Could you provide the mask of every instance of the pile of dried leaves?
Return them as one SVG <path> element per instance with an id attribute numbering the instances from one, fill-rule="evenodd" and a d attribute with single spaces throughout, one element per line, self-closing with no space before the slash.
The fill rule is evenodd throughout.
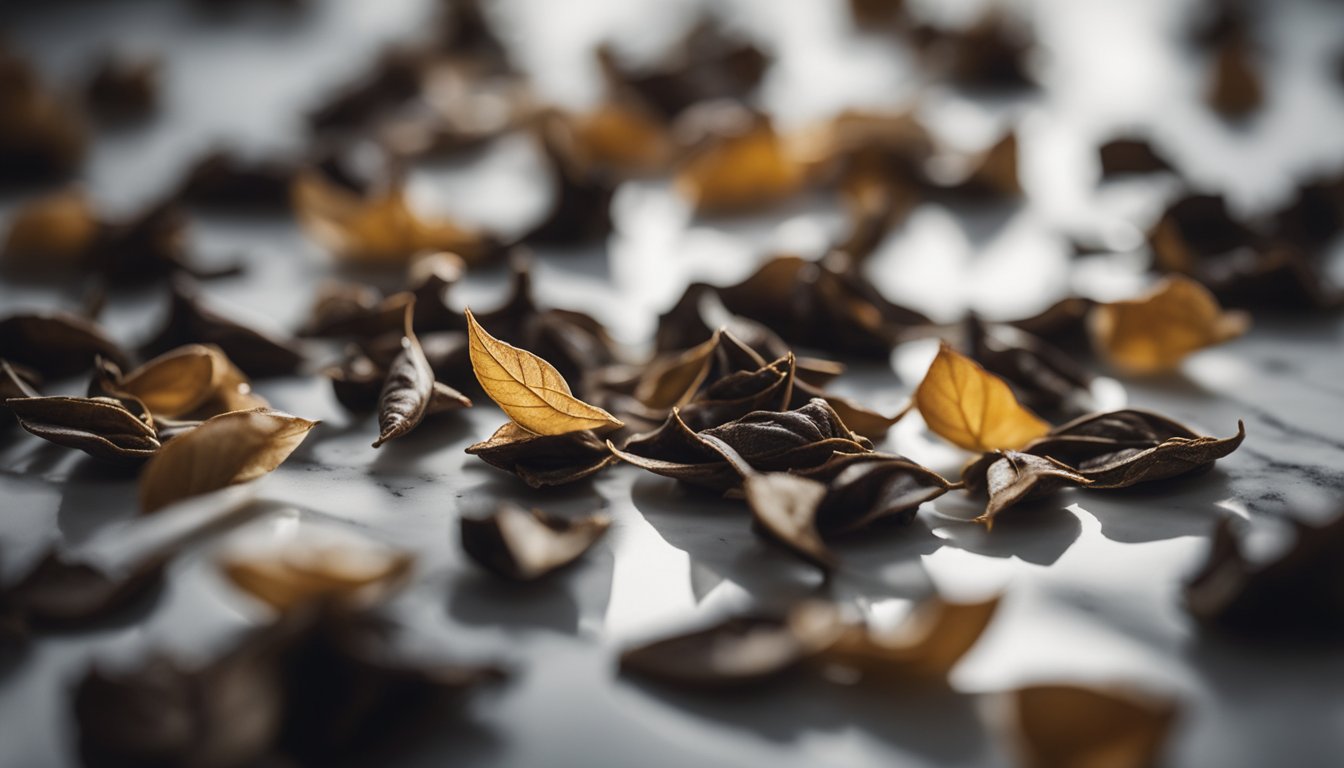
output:
<path id="1" fill-rule="evenodd" d="M 536 488 L 584 482 L 622 463 L 734 501 L 755 535 L 835 578 L 853 573 L 840 545 L 909 525 L 923 505 L 952 492 L 976 499 L 984 528 L 1056 493 L 1108 493 L 1146 483 L 1166 492 L 1236 451 L 1247 435 L 1241 422 L 1210 435 L 1150 410 L 1099 411 L 1092 384 L 1102 371 L 1125 378 L 1169 374 L 1190 354 L 1244 335 L 1255 311 L 1337 311 L 1344 294 L 1325 277 L 1323 254 L 1344 228 L 1344 173 L 1306 179 L 1280 209 L 1248 217 L 1231 210 L 1222 197 L 1187 187 L 1147 230 L 1155 281 L 1147 293 L 1115 302 L 1070 295 L 1034 317 L 994 321 L 972 314 L 949 326 L 887 299 L 870 280 L 869 258 L 916 205 L 968 206 L 1023 198 L 1014 127 L 979 154 L 949 153 L 910 111 L 847 111 L 801 129 L 785 129 L 754 104 L 774 59 L 769 47 L 707 14 L 662 56 L 635 65 L 613 44 L 595 50 L 603 99 L 582 112 L 542 102 L 476 0 L 452 0 L 420 43 L 391 45 L 361 74 L 307 111 L 312 151 L 263 158 L 215 147 L 139 213 L 112 217 L 76 183 L 91 130 L 154 119 L 164 67 L 155 57 L 108 52 L 90 73 L 77 104 L 43 81 L 18 53 L 0 47 L 0 183 L 68 185 L 31 198 L 12 215 L 0 254 L 5 279 L 91 281 L 84 311 L 7 311 L 0 325 L 0 423 L 138 475 L 140 510 L 176 532 L 135 549 L 114 568 L 54 548 L 0 592 L 0 643 L 16 645 L 46 628 L 90 626 L 135 604 L 178 554 L 236 516 L 199 510 L 286 462 L 318 422 L 272 409 L 252 379 L 311 376 L 319 354 L 336 400 L 353 415 L 376 414 L 373 448 L 417 430 L 428 436 L 483 393 L 507 420 L 466 452 Z M 363 760 L 429 716 L 443 697 L 504 676 L 499 667 L 406 657 L 379 609 L 417 576 L 411 554 L 365 539 L 321 545 L 316 539 L 219 558 L 226 580 L 271 609 L 270 620 L 202 664 L 158 655 L 131 669 L 91 668 L 73 691 L 81 756 L 88 765 L 230 766 Z M 839 201 L 845 233 L 820 253 L 771 253 L 748 278 L 730 286 L 694 282 L 658 320 L 650 355 L 633 354 L 592 314 L 539 303 L 526 245 L 552 253 L 605 241 L 613 232 L 612 197 L 624 181 L 663 176 L 700 218 L 761 211 L 810 195 Z M 938 688 L 991 622 L 998 600 L 958 605 L 932 596 L 894 630 L 871 626 L 848 604 L 815 598 L 779 611 L 744 615 L 622 651 L 621 673 L 674 685 L 715 689 L 802 675 Z M 1343 517 L 1316 529 L 1298 524 L 1294 544 L 1270 563 L 1250 558 L 1231 523 L 1219 525 L 1208 562 L 1187 586 L 1188 610 L 1203 626 L 1248 636 L 1340 635 L 1344 626 Z M 199 281 L 239 273 L 191 250 L 190 215 L 212 208 L 291 218 L 346 276 L 317 286 L 309 315 L 292 334 L 254 323 L 211 299 Z M 1158 760 L 1178 704 L 1140 691 L 1040 685 L 1004 694 L 1011 741 L 1025 765 L 1149 765 Z M 996 9 L 958 29 L 932 25 L 901 0 L 850 0 L 855 25 L 909 45 L 927 76 L 975 92 L 1035 88 L 1036 46 L 1024 21 Z M 518 233 L 493 232 L 422 207 L 407 181 L 415 163 L 468 153 L 509 134 L 533 140 L 549 174 L 550 208 Z M 540 580 L 579 561 L 614 524 L 604 511 L 571 518 L 503 502 L 489 515 L 459 519 L 463 553 L 488 572 L 508 581 Z M 1264 101 L 1253 25 L 1231 4 L 1192 37 L 1210 59 L 1209 105 L 1229 120 L 1250 116 Z M 905 408 L 887 413 L 827 388 L 854 359 L 887 364 L 897 346 L 934 338 L 940 346 Z M 130 344 L 98 322 L 104 292 L 160 284 L 169 308 L 159 331 Z M 929 432 L 966 453 L 960 472 L 942 473 L 883 447 L 893 426 L 915 412 Z M 1098 148 L 1102 176 L 1181 172 L 1179 164 L 1144 134 L 1121 134 Z M 512 290 L 499 307 L 474 313 L 455 294 L 465 276 L 510 266 Z M 380 162 L 373 171 L 349 160 L 371 146 Z"/>

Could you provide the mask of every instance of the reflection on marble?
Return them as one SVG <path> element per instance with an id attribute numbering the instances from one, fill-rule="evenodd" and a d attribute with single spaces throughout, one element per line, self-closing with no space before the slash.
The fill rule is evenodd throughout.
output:
<path id="1" fill-rule="evenodd" d="M 372 535 L 419 557 L 414 582 L 386 608 L 412 647 L 452 657 L 504 661 L 519 673 L 507 686 L 472 700 L 463 716 L 403 757 L 405 765 L 650 765 L 1003 765 L 979 712 L 979 695 L 1035 680 L 1127 681 L 1175 694 L 1186 703 L 1170 756 L 1171 765 L 1333 765 L 1344 752 L 1344 655 L 1320 649 L 1251 649 L 1201 634 L 1181 609 L 1180 586 L 1203 555 L 1214 521 L 1235 514 L 1257 526 L 1285 515 L 1320 516 L 1337 508 L 1344 481 L 1344 325 L 1337 319 L 1261 318 L 1249 336 L 1191 359 L 1180 374 L 1111 387 L 1106 402 L 1154 409 L 1220 436 L 1246 420 L 1247 442 L 1210 473 L 1164 487 L 1107 494 L 1071 491 L 1006 515 L 990 533 L 966 521 L 978 511 L 956 492 L 926 505 L 911 526 L 867 533 L 836 545 L 843 567 L 828 584 L 811 568 L 755 537 L 741 508 L 621 466 L 579 487 L 538 492 L 462 453 L 503 421 L 489 406 L 438 419 L 375 451 L 373 419 L 343 413 L 321 379 L 258 381 L 273 405 L 324 423 L 256 493 L 273 515 L 298 514 Z M 1298 172 L 1343 162 L 1344 91 L 1330 89 L 1319 69 L 1338 37 L 1339 8 L 1308 0 L 1279 3 L 1266 30 L 1274 89 L 1270 112 L 1243 129 L 1228 129 L 1199 109 L 1200 63 L 1169 48 L 1183 16 L 1166 0 L 1038 0 L 1030 3 L 1049 51 L 1043 92 L 1014 103 L 984 105 L 944 88 L 926 87 L 921 114 L 950 146 L 972 147 L 992 139 L 1006 120 L 1020 118 L 1027 205 L 955 212 L 924 205 L 887 239 L 869 266 L 886 295 L 952 322 L 969 306 L 993 317 L 1033 311 L 1073 289 L 1108 298 L 1134 293 L 1142 258 L 1127 252 L 1070 264 L 1061 231 L 1133 234 L 1173 191 L 1170 180 L 1095 187 L 1092 145 L 1122 126 L 1150 126 L 1189 175 L 1252 211 L 1276 203 Z M 154 195 L 194 153 L 221 140 L 260 150 L 299 142 L 299 108 L 356 70 L 383 42 L 415 29 L 428 2 L 332 0 L 282 24 L 247 14 L 213 31 L 178 6 L 136 1 L 4 10 L 14 17 L 7 34 L 52 74 L 72 74 L 105 39 L 146 39 L 166 54 L 168 114 L 142 132 L 99 136 L 86 182 L 97 201 L 127 211 Z M 854 602 L 881 621 L 935 590 L 958 599 L 1005 593 L 1000 615 L 942 692 L 892 690 L 803 678 L 757 693 L 718 698 L 673 693 L 617 677 L 614 656 L 623 644 L 748 608 L 820 594 Z M 591 310 L 637 345 L 689 280 L 737 281 L 772 248 L 807 252 L 830 240 L 843 224 L 834 203 L 811 201 L 739 220 L 699 223 L 663 181 L 626 185 L 615 198 L 616 231 L 605 246 L 538 254 L 537 289 L 544 301 Z M 265 615 L 220 577 L 213 562 L 222 540 L 195 544 L 172 565 L 167 585 L 133 617 L 85 632 L 43 636 L 0 673 L 0 767 L 68 765 L 75 761 L 65 695 L 70 680 L 91 661 L 130 664 L 152 646 L 200 659 Z M 917 91 L 911 60 L 878 40 L 850 38 L 843 3 L 737 0 L 727 12 L 751 16 L 784 57 L 763 88 L 762 101 L 790 125 L 850 103 L 903 104 Z M 1 567 L 10 578 L 51 542 L 83 546 L 135 517 L 134 479 L 10 429 L 0 433 Z M 675 19 L 694 4 L 585 0 L 582 14 L 539 0 L 501 2 L 525 65 L 553 96 L 577 104 L 596 95 L 583 47 L 607 35 L 649 47 L 676 31 Z M 205 217 L 193 222 L 193 240 L 206 258 L 242 255 L 246 276 L 209 283 L 205 290 L 281 329 L 297 325 L 317 278 L 339 274 L 287 220 Z M 484 513 L 499 497 L 569 515 L 605 507 L 615 520 L 607 538 L 578 565 L 539 585 L 502 585 L 474 567 L 457 546 L 458 515 Z M 545 206 L 531 181 L 536 159 L 525 144 L 505 142 L 466 162 L 416 172 L 417 201 L 503 226 Z M 891 367 L 856 366 L 835 387 L 888 412 L 901 406 L 934 350 L 915 343 L 894 353 Z M 916 415 L 899 424 L 881 447 L 952 473 L 967 457 L 928 434 Z M 143 290 L 113 297 L 105 319 L 123 339 L 140 340 L 157 321 L 163 295 Z M 73 305 L 79 287 L 0 283 L 0 308 Z M 472 275 L 458 299 L 485 306 L 503 294 L 504 272 Z M 20 197 L 0 197 L 1 225 Z"/>

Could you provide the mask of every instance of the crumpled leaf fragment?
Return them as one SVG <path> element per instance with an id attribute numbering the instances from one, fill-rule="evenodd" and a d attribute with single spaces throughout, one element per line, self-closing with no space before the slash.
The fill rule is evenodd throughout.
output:
<path id="1" fill-rule="evenodd" d="M 551 173 L 552 201 L 550 209 L 540 221 L 519 238 L 520 243 L 562 246 L 601 241 L 611 233 L 613 227 L 610 208 L 617 179 L 607 168 L 599 164 L 575 133 L 570 123 L 553 114 L 541 119 L 535 131 Z"/>
<path id="2" fill-rule="evenodd" d="M 252 390 L 250 381 L 217 346 L 190 344 L 169 351 L 124 374 L 112 363 L 106 361 L 98 368 L 91 394 L 97 391 L 111 395 L 126 394 L 142 402 L 156 419 L 203 420 L 222 413 L 266 407 L 268 402 Z"/>
<path id="3" fill-rule="evenodd" d="M 926 66 L 964 88 L 991 90 L 1015 90 L 1035 85 L 1025 66 L 1032 47 L 1031 41 L 1020 23 L 998 10 L 989 10 L 968 27 L 958 29 L 936 28 L 925 25 L 914 29 L 915 42 Z"/>
<path id="4" fill-rule="evenodd" d="M 591 429 L 599 430 L 620 428 L 624 424 L 602 409 L 574 398 L 566 381 L 552 365 L 528 351 L 520 349 L 489 335 L 467 309 L 472 366 L 484 391 L 514 421 L 525 429 L 540 435 L 555 435 Z"/>
<path id="5" fill-rule="evenodd" d="M 575 562 L 605 534 L 611 523 L 610 517 L 602 513 L 571 519 L 548 514 L 536 509 L 526 509 L 504 502 L 490 516 L 475 518 L 463 516 L 460 520 L 460 536 L 464 551 L 481 566 L 499 576 L 516 581 L 533 581 Z"/>
<path id="6" fill-rule="evenodd" d="M 1294 538 L 1286 549 L 1267 560 L 1250 556 L 1233 518 L 1224 516 L 1215 529 L 1207 558 L 1185 587 L 1186 607 L 1194 617 L 1219 630 L 1254 639 L 1267 639 L 1338 638 L 1344 635 L 1344 548 L 1344 515 L 1337 515 L 1324 525 L 1313 525 L 1295 520 L 1290 521 Z"/>
<path id="7" fill-rule="evenodd" d="M 145 119 L 153 115 L 158 107 L 161 82 L 162 64 L 157 57 L 150 55 L 134 55 L 118 51 L 111 51 L 103 54 L 94 67 L 85 87 L 85 100 L 90 110 L 101 122 L 127 122 Z"/>
<path id="8" fill-rule="evenodd" d="M 1207 289 L 1191 279 L 1175 276 L 1165 280 L 1145 296 L 1132 300 L 1098 304 L 1091 312 L 1089 324 L 1095 347 L 1113 366 L 1132 374 L 1152 374 L 1173 370 L 1186 357 L 1193 352 L 1228 341 L 1243 334 L 1251 324 L 1249 316 L 1241 312 L 1225 312 Z"/>
<path id="9" fill-rule="evenodd" d="M 4 402 L 23 428 L 32 434 L 59 445 L 80 450 L 96 458 L 114 463 L 137 464 L 154 455 L 160 446 L 155 427 L 148 415 L 134 413 L 118 400 L 104 397 L 25 397 L 8 399 Z"/>
<path id="10" fill-rule="evenodd" d="M 1092 375 L 1069 355 L 1021 329 L 1003 323 L 988 323 L 972 315 L 965 323 L 968 354 L 987 371 L 1004 379 L 1022 405 L 1034 412 L 1056 418 L 1069 419 L 1095 410 L 1090 388 Z"/>
<path id="11" fill-rule="evenodd" d="M 991 528 L 996 517 L 1006 509 L 1021 503 L 1045 497 L 1063 488 L 1074 486 L 1089 486 L 1094 482 L 1067 465 L 1055 459 L 1009 450 L 990 454 L 971 465 L 963 480 L 972 492 L 985 492 L 988 496 L 988 503 L 984 512 L 974 520 Z"/>
<path id="12" fill-rule="evenodd" d="M 952 485 L 940 475 L 902 456 L 884 453 L 843 453 L 837 452 L 823 463 L 813 467 L 794 470 L 796 475 L 826 484 L 826 495 L 820 500 L 815 516 L 817 529 L 825 539 L 842 537 L 880 523 L 909 524 L 920 505 L 944 495 Z"/>
<path id="13" fill-rule="evenodd" d="M 1028 686 L 1008 693 L 1009 737 L 1022 765 L 1031 768 L 1149 768 L 1159 764 L 1167 738 L 1178 714 L 1177 702 L 1167 698 L 1125 689 L 1099 689 L 1060 684 Z"/>
<path id="14" fill-rule="evenodd" d="M 276 411 L 257 409 L 221 414 L 205 421 L 199 426 L 167 443 L 145 467 L 139 482 L 142 513 L 152 513 L 175 501 L 255 479 L 272 471 L 284 461 L 318 423 Z"/>
<path id="15" fill-rule="evenodd" d="M 1049 425 L 1019 404 L 1008 385 L 1001 379 L 943 343 L 914 396 L 914 402 L 931 430 L 959 447 L 974 451 L 987 451 L 1019 448 L 1048 431 Z"/>
<path id="16" fill-rule="evenodd" d="M 620 461 L 607 448 L 606 443 L 589 430 L 547 436 L 537 435 L 511 421 L 506 423 L 487 439 L 469 446 L 465 451 L 480 458 L 496 468 L 515 474 L 531 487 L 537 488 L 567 484 L 585 479 Z"/>
<path id="17" fill-rule="evenodd" d="M 206 153 L 194 162 L 184 174 L 175 197 L 188 206 L 210 209 L 267 212 L 283 212 L 289 210 L 291 202 L 290 189 L 299 170 L 298 162 L 285 157 L 259 157 L 245 156 L 228 149 L 217 149 Z"/>
<path id="18" fill-rule="evenodd" d="M 339 529 L 326 530 L 314 525 L 302 525 L 281 537 L 249 542 L 249 548 L 236 547 L 221 558 L 218 566 L 235 586 L 280 612 L 287 612 L 315 602 L 339 603 L 346 606 L 371 605 L 399 587 L 411 569 L 414 559 L 410 554 L 365 537 L 338 533 Z"/>
<path id="19" fill-rule="evenodd" d="M 828 572 L 836 566 L 836 558 L 822 540 L 816 525 L 817 509 L 828 490 L 822 483 L 792 474 L 776 472 L 762 474 L 754 472 L 743 478 L 744 495 L 753 517 L 753 529 L 805 560 Z"/>
<path id="20" fill-rule="evenodd" d="M 424 418 L 434 393 L 434 374 L 413 330 L 413 302 L 404 307 L 404 327 L 402 339 L 402 351 L 389 366 L 379 399 L 379 434 L 372 445 L 377 448 L 387 441 L 405 434 L 415 428 Z"/>
<path id="21" fill-rule="evenodd" d="M 14 213 L 0 256 L 8 273 L 28 273 L 72 270 L 83 265 L 89 251 L 100 232 L 100 225 L 92 204 L 84 190 L 78 187 L 69 188 L 27 202 Z"/>
<path id="22" fill-rule="evenodd" d="M 1252 64 L 1250 45 L 1243 35 L 1235 35 L 1219 44 L 1215 52 L 1212 70 L 1212 79 L 1207 96 L 1208 103 L 1215 110 L 1227 118 L 1242 118 L 1259 108 L 1264 100 L 1261 78 Z"/>

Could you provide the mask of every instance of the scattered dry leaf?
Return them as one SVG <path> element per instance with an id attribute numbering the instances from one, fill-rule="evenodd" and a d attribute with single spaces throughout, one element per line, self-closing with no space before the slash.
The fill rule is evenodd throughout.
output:
<path id="1" fill-rule="evenodd" d="M 128 357 L 120 346 L 108 336 L 100 326 L 80 316 L 60 311 L 43 311 L 15 314 L 0 320 L 0 357 L 12 363 L 30 368 L 46 376 L 57 378 L 78 373 L 93 366 L 98 356 L 124 364 Z"/>
<path id="2" fill-rule="evenodd" d="M 271 541 L 227 554 L 220 561 L 220 568 L 235 585 L 278 611 L 285 612 L 316 601 L 336 601 L 346 605 L 367 605 L 384 597 L 404 580 L 414 562 L 411 555 L 363 537 L 314 530 L 315 526 L 303 527 L 303 535 L 289 535 L 279 542 Z"/>
<path id="3" fill-rule="evenodd" d="M 1049 425 L 1019 404 L 1006 383 L 944 343 L 915 393 L 914 402 L 932 431 L 960 447 L 974 451 L 1016 449 L 1049 431 Z"/>
<path id="4" fill-rule="evenodd" d="M 1068 486 L 1088 486 L 1093 482 L 1061 462 L 1048 458 L 1010 450 L 1001 452 L 987 467 L 982 478 L 963 477 L 969 488 L 986 490 L 989 499 L 986 510 L 974 520 L 991 528 L 996 517 L 1006 509 L 1017 504 L 1044 497 Z M 972 467 L 981 465 L 979 461 Z"/>
<path id="5" fill-rule="evenodd" d="M 619 460 L 607 449 L 607 445 L 590 430 L 545 436 L 537 435 L 510 421 L 502 426 L 486 440 L 469 446 L 466 450 L 467 454 L 475 455 L 495 467 L 515 474 L 531 487 L 537 488 L 567 484 L 588 478 Z"/>
<path id="6" fill-rule="evenodd" d="M 1225 312 L 1208 290 L 1196 282 L 1179 276 L 1166 279 L 1149 294 L 1133 300 L 1099 304 L 1092 311 L 1089 325 L 1096 348 L 1116 367 L 1133 374 L 1154 374 L 1174 369 L 1188 355 L 1198 350 L 1219 344 L 1242 335 L 1250 325 L 1249 316 L 1241 312 Z"/>
<path id="7" fill-rule="evenodd" d="M 611 523 L 610 516 L 600 514 L 574 519 L 563 518 L 505 503 L 500 505 L 493 514 L 482 518 L 461 517 L 461 540 L 464 550 L 481 566 L 502 577 L 517 581 L 532 581 L 574 562 L 593 546 L 606 532 Z"/>
<path id="8" fill-rule="evenodd" d="M 684 162 L 676 172 L 676 184 L 679 190 L 700 213 L 730 213 L 757 208 L 788 198 L 801 190 L 806 180 L 806 169 L 793 154 L 788 142 L 776 132 L 767 117 L 757 115 L 750 122 L 750 126 L 738 133 L 718 137 Z"/>

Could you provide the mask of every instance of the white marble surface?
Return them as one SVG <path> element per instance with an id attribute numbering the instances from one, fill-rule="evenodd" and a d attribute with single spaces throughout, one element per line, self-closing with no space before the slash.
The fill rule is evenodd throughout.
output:
<path id="1" fill-rule="evenodd" d="M 130 663 L 152 647 L 203 659 L 265 614 L 220 579 L 212 558 L 236 536 L 279 531 L 300 521 L 346 526 L 417 553 L 420 565 L 412 586 L 389 606 L 415 648 L 456 658 L 505 660 L 519 672 L 509 685 L 474 697 L 462 721 L 447 723 L 407 764 L 598 766 L 772 765 L 777 766 L 1004 765 L 1008 759 L 982 718 L 985 695 L 1031 681 L 1119 681 L 1173 694 L 1186 705 L 1166 761 L 1177 766 L 1335 766 L 1344 762 L 1344 653 L 1297 649 L 1265 652 L 1202 635 L 1181 609 L 1180 586 L 1202 558 L 1213 522 L 1233 514 L 1269 530 L 1281 515 L 1319 516 L 1337 507 L 1344 484 L 1344 362 L 1339 319 L 1261 319 L 1246 338 L 1190 358 L 1181 375 L 1125 384 L 1113 398 L 1159 411 L 1224 436 L 1245 418 L 1247 442 L 1213 472 L 1162 493 L 1066 494 L 986 530 L 961 521 L 974 512 L 956 493 L 927 505 L 910 528 L 843 545 L 835 594 L 890 622 L 933 588 L 957 598 L 1006 593 L 993 627 L 953 674 L 954 692 L 942 695 L 803 684 L 723 698 L 671 693 L 616 677 L 614 659 L 624 643 L 759 604 L 776 605 L 818 589 L 815 571 L 755 539 L 740 508 L 691 498 L 672 482 L 621 466 L 590 485 L 539 494 L 461 451 L 503 421 L 488 405 L 372 450 L 373 420 L 348 417 L 320 378 L 262 381 L 257 387 L 277 407 L 324 422 L 289 461 L 255 490 L 270 511 L 243 530 L 198 546 L 173 564 L 168 586 L 147 612 L 91 631 L 42 636 L 19 662 L 0 673 L 0 766 L 19 768 L 76 763 L 66 690 L 92 659 Z M 1264 31 L 1264 62 L 1272 81 L 1267 111 L 1243 129 L 1227 128 L 1201 108 L 1201 62 L 1174 47 L 1185 5 L 1157 0 L 1040 0 L 1024 4 L 1042 23 L 1041 94 L 989 107 L 917 81 L 911 57 L 879 40 L 851 40 L 841 4 L 819 0 L 743 0 L 722 5 L 747 16 L 782 57 L 762 89 L 762 103 L 791 125 L 851 103 L 901 105 L 922 94 L 921 114 L 951 147 L 985 144 L 1007 120 L 1021 120 L 1026 206 L 974 217 L 926 205 L 890 236 L 871 265 L 873 278 L 889 296 L 951 321 L 968 307 L 1006 315 L 1027 313 L 1074 289 L 1107 299 L 1140 289 L 1142 257 L 1127 253 L 1070 265 L 1060 230 L 1126 232 L 1145 223 L 1174 189 L 1169 179 L 1095 187 L 1094 144 L 1119 126 L 1149 126 L 1189 176 L 1251 211 L 1280 202 L 1297 174 L 1344 164 L 1344 93 L 1325 70 L 1344 36 L 1344 9 L 1328 2 L 1276 2 Z M 166 113 L 148 128 L 100 136 L 85 179 L 97 202 L 125 212 L 153 197 L 196 152 L 222 141 L 256 149 L 297 145 L 300 107 L 360 68 L 382 42 L 415 29 L 426 4 L 415 0 L 329 0 L 288 21 L 257 11 L 210 29 L 175 3 L 117 2 L 3 8 L 7 36 L 54 77 L 71 78 L 104 43 L 129 42 L 163 52 L 167 61 Z M 617 231 L 603 249 L 540 254 L 538 291 L 555 305 L 588 308 L 637 344 L 689 279 L 734 280 L 751 271 L 768 247 L 819 248 L 841 225 L 835 206 L 813 201 L 777 213 L 710 225 L 694 221 L 664 183 L 624 187 L 615 201 Z M 0 556 L 9 577 L 49 542 L 85 547 L 134 515 L 134 483 L 20 432 L 0 437 Z M 552 98 L 579 105 L 597 96 L 586 46 L 613 33 L 645 52 L 679 27 L 692 3 L 507 0 L 500 15 L 522 60 Z M 532 589 L 501 587 L 466 561 L 456 544 L 458 514 L 483 512 L 501 497 L 574 513 L 605 503 L 616 520 L 610 535 L 579 567 Z M 208 293 L 283 329 L 297 325 L 316 279 L 334 268 L 289 222 L 198 217 L 193 238 L 206 258 L 242 255 L 247 275 L 208 284 Z M 500 226 L 521 226 L 547 203 L 532 181 L 539 163 L 527 141 L 504 140 L 478 158 L 424 171 L 414 180 L 418 202 Z M 934 351 L 921 342 L 898 350 L 889 366 L 856 367 L 839 384 L 881 410 L 901 404 Z M 928 435 L 916 416 L 901 423 L 883 445 L 948 472 L 965 458 Z M 151 291 L 116 296 L 106 317 L 119 335 L 134 341 L 157 321 L 162 295 Z M 75 304 L 81 288 L 0 284 L 0 311 Z M 503 292 L 503 274 L 472 275 L 460 299 L 485 307 Z M 0 208 L 2 224 L 19 198 L 10 194 Z"/>

